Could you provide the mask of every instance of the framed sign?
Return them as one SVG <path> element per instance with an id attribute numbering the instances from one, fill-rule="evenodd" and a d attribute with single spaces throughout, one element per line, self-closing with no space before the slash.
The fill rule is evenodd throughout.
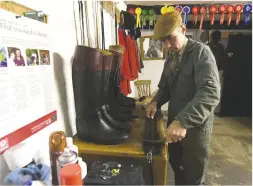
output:
<path id="1" fill-rule="evenodd" d="M 141 54 L 142 60 L 160 60 L 165 59 L 165 48 L 162 42 L 158 40 L 157 41 L 152 39 L 152 36 L 145 36 L 140 38 Z"/>

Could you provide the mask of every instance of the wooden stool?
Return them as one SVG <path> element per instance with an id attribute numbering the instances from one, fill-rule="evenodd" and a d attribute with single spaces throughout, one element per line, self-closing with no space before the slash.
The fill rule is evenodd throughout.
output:
<path id="1" fill-rule="evenodd" d="M 83 159 L 87 164 L 89 168 L 94 161 L 103 161 L 107 160 L 120 161 L 126 162 L 127 161 L 132 162 L 136 162 L 142 165 L 144 173 L 144 178 L 147 184 L 150 184 L 150 174 L 147 174 L 149 170 L 146 154 L 144 154 L 142 147 L 142 142 L 144 130 L 144 121 L 145 111 L 137 109 L 136 113 L 140 118 L 139 120 L 132 122 L 132 131 L 130 135 L 129 140 L 123 144 L 115 145 L 100 145 L 81 141 L 76 135 L 74 138 L 74 144 L 78 147 L 79 151 L 79 156 L 83 158 Z M 168 160 L 167 154 L 168 156 L 167 144 L 165 143 L 161 154 L 153 157 L 153 174 L 155 185 L 166 185 L 167 176 Z M 164 135 L 165 129 L 163 120 L 161 118 L 158 123 L 161 136 L 162 138 Z"/>

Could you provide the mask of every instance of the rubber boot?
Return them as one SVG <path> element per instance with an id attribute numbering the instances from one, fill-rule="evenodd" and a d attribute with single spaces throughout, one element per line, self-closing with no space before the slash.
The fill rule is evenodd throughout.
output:
<path id="1" fill-rule="evenodd" d="M 106 103 L 107 98 L 108 100 L 109 81 L 112 63 L 113 58 L 113 54 L 111 52 L 103 50 L 99 50 L 103 55 L 102 66 L 103 70 L 102 71 L 102 93 L 103 103 Z M 125 122 L 121 122 L 114 119 L 107 110 L 106 105 L 104 105 L 100 107 L 102 115 L 106 122 L 111 126 L 119 130 L 121 130 L 129 132 L 131 128 L 130 127 L 129 123 Z"/>
<path id="2" fill-rule="evenodd" d="M 103 105 L 101 95 L 102 62 L 103 56 L 99 51 L 93 48 L 77 45 L 75 51 L 72 67 L 72 76 L 74 95 L 76 114 L 76 120 L 77 134 L 80 139 L 86 141 L 93 142 L 99 144 L 118 144 L 122 143 L 128 139 L 128 133 L 126 132 L 120 131 L 112 127 L 103 119 L 102 114 L 100 108 Z"/>

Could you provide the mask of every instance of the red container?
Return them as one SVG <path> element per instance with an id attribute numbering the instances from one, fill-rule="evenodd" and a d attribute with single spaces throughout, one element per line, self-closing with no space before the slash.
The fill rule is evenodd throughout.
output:
<path id="1" fill-rule="evenodd" d="M 65 185 L 63 186 L 72 185 L 82 185 L 82 180 L 81 167 L 77 164 L 69 164 L 60 169 L 60 185 Z"/>

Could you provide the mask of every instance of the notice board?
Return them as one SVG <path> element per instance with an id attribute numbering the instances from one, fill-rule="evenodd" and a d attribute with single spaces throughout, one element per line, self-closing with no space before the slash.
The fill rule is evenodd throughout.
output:
<path id="1" fill-rule="evenodd" d="M 0 77 L 1 81 L 0 86 L 0 154 L 12 146 L 17 144 L 51 124 L 57 120 L 57 117 L 54 94 L 54 80 L 53 61 L 49 46 L 50 42 L 48 25 L 7 11 L 0 8 Z"/>

